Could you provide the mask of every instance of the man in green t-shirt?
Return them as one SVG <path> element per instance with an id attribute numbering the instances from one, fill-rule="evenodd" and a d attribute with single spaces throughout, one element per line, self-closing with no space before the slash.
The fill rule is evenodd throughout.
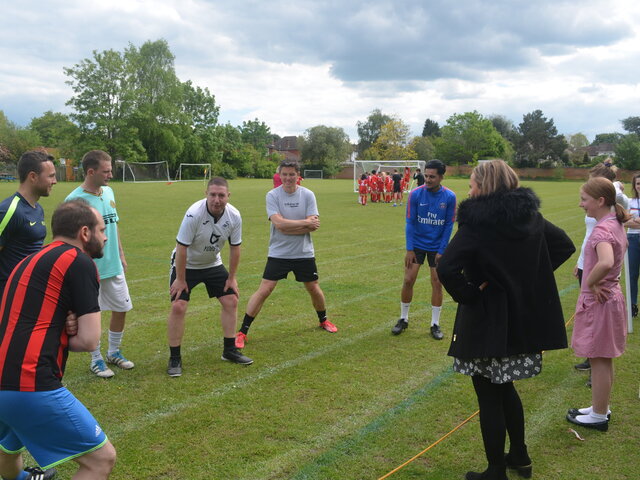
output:
<path id="1" fill-rule="evenodd" d="M 101 310 L 108 310 L 112 312 L 108 336 L 107 362 L 123 369 L 130 369 L 134 367 L 134 363 L 123 356 L 120 349 L 124 329 L 126 313 L 133 307 L 125 277 L 127 266 L 117 227 L 119 220 L 113 190 L 107 185 L 112 176 L 112 159 L 105 151 L 93 150 L 85 154 L 82 160 L 82 166 L 85 173 L 85 181 L 67 196 L 66 200 L 81 198 L 103 215 L 108 240 L 104 249 L 104 257 L 95 260 L 100 277 L 99 301 Z M 99 377 L 104 378 L 112 377 L 115 373 L 104 363 L 99 344 L 97 349 L 91 353 L 91 371 Z"/>

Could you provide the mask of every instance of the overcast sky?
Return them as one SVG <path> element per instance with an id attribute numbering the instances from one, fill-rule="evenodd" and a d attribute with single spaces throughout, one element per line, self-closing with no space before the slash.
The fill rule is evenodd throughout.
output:
<path id="1" fill-rule="evenodd" d="M 220 107 L 220 123 L 238 124 L 258 117 L 280 136 L 303 134 L 305 129 L 321 124 L 344 128 L 354 143 L 358 141 L 356 127 L 375 107 L 408 123 L 417 136 L 428 117 L 443 125 L 451 114 L 475 110 L 486 116 L 500 113 L 518 125 L 524 114 L 540 108 L 548 118 L 553 118 L 560 134 L 585 133 L 591 141 L 596 133 L 622 131 L 619 119 L 640 114 L 640 3 L 636 0 L 420 0 L 275 0 L 267 1 L 219 0 L 48 0 L 0 0 L 0 108 L 10 120 L 22 126 L 48 110 L 70 112 L 64 103 L 73 95 L 62 70 L 92 56 L 93 50 L 124 50 L 130 42 L 138 47 L 148 40 L 166 39 L 175 57 L 175 67 L 179 78 L 210 89 Z"/>

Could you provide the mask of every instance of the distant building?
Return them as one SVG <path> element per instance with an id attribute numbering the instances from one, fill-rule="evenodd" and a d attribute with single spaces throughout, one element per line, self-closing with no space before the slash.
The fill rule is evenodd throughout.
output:
<path id="1" fill-rule="evenodd" d="M 600 143 L 602 144 L 591 145 L 586 148 L 587 153 L 590 159 L 600 156 L 604 156 L 615 157 L 615 145 L 611 143 Z"/>
<path id="2" fill-rule="evenodd" d="M 269 154 L 278 153 L 284 156 L 286 160 L 301 162 L 301 153 L 298 147 L 297 142 L 297 136 L 286 136 L 276 141 L 271 145 L 268 146 Z"/>

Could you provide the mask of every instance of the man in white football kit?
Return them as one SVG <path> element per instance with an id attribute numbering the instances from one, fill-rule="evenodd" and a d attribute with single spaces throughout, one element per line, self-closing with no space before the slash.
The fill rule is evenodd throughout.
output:
<path id="1" fill-rule="evenodd" d="M 319 327 L 330 333 L 337 333 L 337 327 L 327 319 L 324 294 L 319 285 L 311 232 L 316 231 L 320 227 L 319 216 L 315 195 L 309 189 L 297 185 L 299 173 L 299 163 L 285 160 L 280 165 L 278 170 L 283 184 L 269 191 L 266 196 L 268 217 L 271 223 L 269 248 L 267 262 L 259 288 L 249 299 L 241 328 L 236 337 L 236 347 L 243 348 L 252 322 L 260 311 L 265 301 L 274 290 L 278 281 L 286 278 L 289 272 L 293 272 L 297 281 L 303 283 L 310 296 L 319 321 Z"/>
<path id="2" fill-rule="evenodd" d="M 191 290 L 200 283 L 205 283 L 209 298 L 217 297 L 222 307 L 221 320 L 224 337 L 223 360 L 246 365 L 253 364 L 253 360 L 241 354 L 235 346 L 235 338 L 238 298 L 239 294 L 236 276 L 240 258 L 240 248 L 242 233 L 242 220 L 239 211 L 228 203 L 229 196 L 228 183 L 224 178 L 214 177 L 209 181 L 205 198 L 193 204 L 187 211 L 178 232 L 176 247 L 172 254 L 172 264 L 170 280 L 171 309 L 168 319 L 168 336 L 170 355 L 167 372 L 172 378 L 182 375 L 181 342 L 184 334 L 185 318 Z M 227 240 L 230 248 L 229 271 L 223 265 L 220 252 Z"/>

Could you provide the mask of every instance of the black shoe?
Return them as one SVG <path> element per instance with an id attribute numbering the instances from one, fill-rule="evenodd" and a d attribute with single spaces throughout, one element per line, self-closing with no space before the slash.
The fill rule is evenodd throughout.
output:
<path id="1" fill-rule="evenodd" d="M 25 467 L 24 469 L 28 474 L 25 480 L 48 480 L 52 479 L 57 475 L 57 471 L 55 468 L 51 468 L 44 471 L 38 467 Z"/>
<path id="2" fill-rule="evenodd" d="M 181 358 L 170 358 L 168 363 L 167 374 L 172 377 L 178 377 L 182 375 L 182 365 Z"/>
<path id="3" fill-rule="evenodd" d="M 431 336 L 435 339 L 438 340 L 442 340 L 444 337 L 444 335 L 440 329 L 439 325 L 432 325 L 430 329 Z M 469 472 L 472 473 L 474 472 Z"/>
<path id="4" fill-rule="evenodd" d="M 576 417 L 567 414 L 566 419 L 571 423 L 587 428 L 598 430 L 604 432 L 608 431 L 608 426 L 609 420 L 599 422 L 591 423 L 587 423 L 579 421 Z"/>
<path id="5" fill-rule="evenodd" d="M 395 326 L 391 329 L 392 334 L 397 335 L 401 334 L 404 330 L 408 328 L 408 321 L 402 318 L 400 318 L 397 322 Z"/>
<path id="6" fill-rule="evenodd" d="M 579 409 L 575 408 L 570 408 L 567 413 L 569 415 L 575 418 L 575 417 L 579 415 L 583 415 L 584 414 L 580 413 Z M 611 418 L 611 413 L 608 413 L 607 416 L 607 420 L 610 420 Z"/>
<path id="7" fill-rule="evenodd" d="M 575 369 L 581 371 L 588 371 L 592 368 L 591 367 L 589 359 L 584 359 L 586 360 L 582 362 L 575 365 L 574 366 Z"/>
<path id="8" fill-rule="evenodd" d="M 494 466 L 489 468 L 483 472 L 476 472 L 470 471 L 466 473 L 465 478 L 467 480 L 508 480 L 505 466 Z"/>
<path id="9" fill-rule="evenodd" d="M 532 477 L 532 466 L 530 458 L 526 461 L 522 461 L 518 462 L 514 460 L 512 460 L 510 455 L 506 453 L 505 458 L 505 462 L 508 469 L 511 469 L 516 471 L 520 477 L 528 479 Z"/>
<path id="10" fill-rule="evenodd" d="M 245 365 L 249 365 L 253 363 L 252 359 L 242 354 L 237 348 L 232 348 L 234 349 L 224 350 L 221 359 L 227 361 L 238 364 Z"/>
<path id="11" fill-rule="evenodd" d="M 638 305 L 636 304 L 632 304 L 632 317 L 634 317 L 634 318 L 638 316 Z"/>

